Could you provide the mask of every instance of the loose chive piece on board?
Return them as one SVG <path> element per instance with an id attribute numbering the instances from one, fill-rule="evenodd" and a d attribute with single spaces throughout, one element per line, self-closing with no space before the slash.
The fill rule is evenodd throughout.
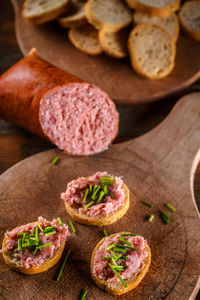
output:
<path id="1" fill-rule="evenodd" d="M 152 205 L 149 203 L 145 201 L 142 201 L 142 203 L 146 206 L 150 208 L 152 208 Z"/>
<path id="2" fill-rule="evenodd" d="M 85 288 L 84 291 L 82 295 L 80 300 L 84 300 L 88 292 Z"/>
<path id="3" fill-rule="evenodd" d="M 51 162 L 51 164 L 56 164 L 58 162 L 59 158 L 57 155 Z"/>
<path id="4" fill-rule="evenodd" d="M 66 264 L 68 259 L 71 252 L 71 249 L 69 249 L 65 258 L 62 265 L 58 275 L 57 280 L 58 282 L 60 280 L 61 276 Z"/>
<path id="5" fill-rule="evenodd" d="M 103 230 L 105 237 L 108 237 L 108 234 L 105 228 L 104 231 Z"/>
<path id="6" fill-rule="evenodd" d="M 71 227 L 73 232 L 76 233 L 76 230 L 73 223 L 72 222 L 70 218 L 69 223 Z"/>
<path id="7" fill-rule="evenodd" d="M 176 208 L 169 204 L 166 204 L 167 208 L 169 208 L 171 211 L 176 212 Z"/>
<path id="8" fill-rule="evenodd" d="M 153 221 L 154 217 L 154 215 L 151 215 L 148 219 L 149 222 L 151 223 Z"/>
<path id="9" fill-rule="evenodd" d="M 161 213 L 161 217 L 166 225 L 170 224 L 170 217 L 166 212 L 162 210 Z"/>
<path id="10" fill-rule="evenodd" d="M 127 285 L 120 275 L 113 267 L 111 263 L 108 263 L 108 264 L 111 269 L 120 280 L 123 285 L 123 286 L 127 288 Z"/>

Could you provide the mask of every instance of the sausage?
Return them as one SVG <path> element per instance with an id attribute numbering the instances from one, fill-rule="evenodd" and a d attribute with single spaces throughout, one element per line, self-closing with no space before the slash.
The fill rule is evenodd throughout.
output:
<path id="1" fill-rule="evenodd" d="M 51 65 L 37 56 L 33 49 L 28 55 L 13 66 L 0 77 L 0 117 L 16 124 L 32 132 L 40 137 L 48 140 L 66 152 L 75 155 L 88 155 L 100 152 L 106 150 L 111 142 L 114 140 L 118 133 L 119 115 L 113 102 L 104 91 L 95 86 L 85 82 L 78 78 Z"/>

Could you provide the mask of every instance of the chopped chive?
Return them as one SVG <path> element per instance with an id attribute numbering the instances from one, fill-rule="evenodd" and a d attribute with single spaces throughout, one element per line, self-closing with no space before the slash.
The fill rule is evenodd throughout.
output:
<path id="1" fill-rule="evenodd" d="M 145 201 L 142 201 L 143 204 L 148 207 L 152 208 L 152 205 L 149 203 Z"/>
<path id="2" fill-rule="evenodd" d="M 95 191 L 98 187 L 98 185 L 94 185 L 93 190 L 93 194 Z"/>
<path id="3" fill-rule="evenodd" d="M 126 256 L 121 256 L 121 260 L 122 259 L 128 260 L 128 257 Z"/>
<path id="4" fill-rule="evenodd" d="M 119 252 L 126 253 L 126 249 L 114 247 L 113 250 Z"/>
<path id="5" fill-rule="evenodd" d="M 104 193 L 107 194 L 108 192 L 107 185 L 105 185 L 104 188 Z"/>
<path id="6" fill-rule="evenodd" d="M 118 265 L 117 264 L 115 260 L 114 257 L 111 257 L 111 259 L 114 265 Z"/>
<path id="7" fill-rule="evenodd" d="M 167 208 L 169 208 L 171 211 L 176 212 L 176 208 L 169 204 L 166 204 Z"/>
<path id="8" fill-rule="evenodd" d="M 93 187 L 90 183 L 89 188 L 90 193 L 92 193 L 92 191 Z"/>
<path id="9" fill-rule="evenodd" d="M 23 235 L 25 234 L 22 232 L 18 232 L 17 234 L 18 236 Z"/>
<path id="10" fill-rule="evenodd" d="M 113 258 L 111 257 L 101 257 L 101 259 L 103 259 L 107 260 Z"/>
<path id="11" fill-rule="evenodd" d="M 105 228 L 104 231 L 103 230 L 105 237 L 108 237 L 108 234 Z"/>
<path id="12" fill-rule="evenodd" d="M 84 300 L 88 292 L 86 289 L 85 289 L 82 295 L 80 300 Z"/>
<path id="13" fill-rule="evenodd" d="M 39 228 L 41 232 L 44 232 L 43 228 L 39 225 L 41 224 L 38 224 L 38 228 Z"/>
<path id="14" fill-rule="evenodd" d="M 120 237 L 120 241 L 128 245 L 132 246 L 132 243 L 129 242 L 122 237 Z"/>
<path id="15" fill-rule="evenodd" d="M 92 196 L 90 197 L 94 200 L 98 197 L 97 194 L 100 188 L 101 188 L 99 185 L 95 190 Z"/>
<path id="16" fill-rule="evenodd" d="M 58 222 L 60 226 L 63 226 L 63 224 L 60 218 L 61 217 L 57 217 Z"/>
<path id="17" fill-rule="evenodd" d="M 110 263 L 108 263 L 109 266 L 116 275 L 120 280 L 123 285 L 123 286 L 127 288 L 127 286 L 125 282 L 122 278 L 117 271 L 117 270 L 114 269 Z"/>
<path id="18" fill-rule="evenodd" d="M 39 249 L 44 248 L 52 245 L 54 243 L 51 242 L 49 243 L 40 245 L 35 248 Z"/>
<path id="19" fill-rule="evenodd" d="M 124 271 L 124 267 L 119 265 L 112 265 L 113 268 L 119 271 Z"/>
<path id="20" fill-rule="evenodd" d="M 100 203 L 102 199 L 105 194 L 104 195 L 104 191 L 101 191 L 99 197 L 97 201 L 97 203 Z"/>
<path id="21" fill-rule="evenodd" d="M 90 202 L 82 208 L 86 209 L 93 205 L 94 203 L 94 201 L 92 201 Z"/>
<path id="22" fill-rule="evenodd" d="M 123 237 L 128 236 L 137 236 L 137 234 L 135 233 L 128 233 L 126 234 L 122 234 Z"/>
<path id="23" fill-rule="evenodd" d="M 38 243 L 39 241 L 39 231 L 37 227 L 36 226 L 35 233 L 35 238 Z"/>
<path id="24" fill-rule="evenodd" d="M 113 257 L 116 261 L 117 256 L 115 254 L 111 249 L 110 252 L 113 256 Z"/>
<path id="25" fill-rule="evenodd" d="M 107 180 L 112 180 L 110 181 L 114 180 L 114 177 L 100 177 L 100 181 Z"/>
<path id="26" fill-rule="evenodd" d="M 125 248 L 127 247 L 124 245 L 116 243 L 115 245 L 118 247 L 126 249 Z"/>
<path id="27" fill-rule="evenodd" d="M 87 188 L 84 195 L 83 202 L 84 203 L 85 203 L 89 192 L 89 189 Z"/>
<path id="28" fill-rule="evenodd" d="M 50 231 L 46 233 L 45 232 L 45 236 L 48 236 L 56 234 L 56 230 L 52 231 Z"/>
<path id="29" fill-rule="evenodd" d="M 163 210 L 161 211 L 162 215 L 163 215 L 169 220 L 170 220 L 170 216 Z"/>
<path id="30" fill-rule="evenodd" d="M 107 185 L 111 185 L 115 184 L 115 182 L 109 181 L 101 181 L 101 183 L 103 186 Z"/>
<path id="31" fill-rule="evenodd" d="M 122 256 L 120 253 L 116 258 L 116 260 L 120 259 Z"/>
<path id="32" fill-rule="evenodd" d="M 114 194 L 113 194 L 109 192 L 108 191 L 106 195 L 111 195 L 109 196 L 114 197 Z"/>
<path id="33" fill-rule="evenodd" d="M 70 218 L 69 223 L 71 227 L 73 232 L 76 233 L 76 230 L 73 223 L 72 222 Z"/>
<path id="34" fill-rule="evenodd" d="M 33 252 L 33 254 L 34 256 L 37 252 L 38 249 L 37 246 Z"/>
<path id="35" fill-rule="evenodd" d="M 148 219 L 149 222 L 151 223 L 153 221 L 154 217 L 154 215 L 151 215 Z"/>
<path id="36" fill-rule="evenodd" d="M 110 245 L 105 248 L 106 252 L 107 251 L 113 248 L 114 246 L 115 248 L 115 243 L 114 243 Z"/>
<path id="37" fill-rule="evenodd" d="M 35 228 L 35 227 L 34 225 L 31 233 L 29 236 L 31 237 L 34 236 Z"/>
<path id="38" fill-rule="evenodd" d="M 53 226 L 49 226 L 45 228 L 44 231 L 45 232 L 51 231 L 56 229 L 55 228 L 54 226 Z"/>
<path id="39" fill-rule="evenodd" d="M 56 164 L 58 162 L 59 158 L 57 155 L 51 162 L 51 164 Z"/>
<path id="40" fill-rule="evenodd" d="M 58 282 L 60 280 L 61 276 L 66 264 L 68 259 L 71 252 L 71 249 L 69 249 L 65 258 L 62 265 L 58 275 L 57 280 Z"/>
<path id="41" fill-rule="evenodd" d="M 161 217 L 166 225 L 170 224 L 170 217 L 166 212 L 162 210 L 161 213 Z"/>
<path id="42" fill-rule="evenodd" d="M 22 248 L 22 238 L 19 238 L 18 241 L 18 249 L 16 250 L 20 251 Z"/>

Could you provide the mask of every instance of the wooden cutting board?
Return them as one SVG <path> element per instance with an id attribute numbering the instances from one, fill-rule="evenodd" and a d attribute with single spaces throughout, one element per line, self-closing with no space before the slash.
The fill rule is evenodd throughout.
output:
<path id="1" fill-rule="evenodd" d="M 134 72 L 131 67 L 128 59 L 119 60 L 108 57 L 104 54 L 94 57 L 85 54 L 75 48 L 69 41 L 67 37 L 67 31 L 61 28 L 56 21 L 40 26 L 34 26 L 25 22 L 21 14 L 23 0 L 11 0 L 15 10 L 16 21 L 15 24 L 18 43 L 23 54 L 27 55 L 31 48 L 35 47 L 37 49 L 39 56 L 56 66 L 85 80 L 98 86 L 106 91 L 110 97 L 120 104 L 130 104 L 154 101 L 165 97 L 186 88 L 200 77 L 200 43 L 182 34 L 178 42 L 177 47 L 176 63 L 173 71 L 167 78 L 152 81 L 141 77 Z"/>
<path id="2" fill-rule="evenodd" d="M 103 228 L 86 226 L 74 222 L 78 234 L 72 234 L 67 243 L 67 249 L 72 248 L 72 258 L 87 260 L 86 264 L 74 262 L 69 262 L 59 283 L 55 281 L 55 277 L 60 267 L 60 262 L 47 272 L 31 276 L 20 274 L 12 270 L 5 264 L 0 254 L 0 299 L 63 299 L 78 300 L 81 288 L 88 288 L 89 292 L 87 298 L 93 300 L 123 299 L 142 300 L 155 300 L 159 299 L 182 300 L 194 299 L 199 287 L 200 261 L 200 241 L 199 237 L 200 221 L 193 193 L 193 183 L 195 170 L 200 158 L 200 93 L 194 93 L 186 96 L 179 101 L 166 119 L 156 128 L 149 133 L 139 138 L 124 143 L 112 145 L 108 151 L 100 154 L 88 157 L 74 157 L 65 155 L 56 149 L 43 152 L 22 161 L 3 174 L 0 178 L 0 243 L 3 239 L 3 233 L 19 225 L 34 221 L 41 215 L 50 220 L 54 217 L 60 216 L 64 222 L 68 222 L 69 217 L 65 211 L 64 204 L 60 197 L 61 192 L 65 191 L 68 182 L 80 176 L 87 176 L 99 171 L 105 170 L 117 176 L 123 176 L 125 182 L 130 190 L 130 208 L 124 217 L 113 225 L 105 227 L 109 234 L 121 231 L 131 231 L 142 235 L 147 239 L 152 251 L 152 263 L 149 271 L 141 284 L 134 290 L 122 296 L 116 297 L 107 294 L 96 287 L 91 279 L 89 266 L 91 254 L 96 244 L 103 236 Z M 171 216 L 171 225 L 164 225 L 159 215 L 160 209 L 165 209 Z M 173 213 L 167 210 L 165 203 L 170 203 L 177 208 L 177 212 Z M 155 214 L 155 220 L 151 224 L 145 219 L 151 214 Z M 55 165 L 50 164 L 52 160 L 58 154 L 61 160 Z M 140 201 L 147 201 L 154 205 L 151 209 L 143 205 Z"/>

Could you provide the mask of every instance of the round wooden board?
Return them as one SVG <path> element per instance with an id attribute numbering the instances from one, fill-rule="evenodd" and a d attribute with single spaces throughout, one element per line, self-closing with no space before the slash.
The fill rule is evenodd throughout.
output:
<path id="1" fill-rule="evenodd" d="M 187 96 L 179 102 L 165 121 L 151 132 L 135 140 L 120 144 L 114 145 L 106 152 L 90 157 L 76 157 L 68 156 L 55 149 L 44 152 L 31 157 L 19 163 L 3 174 L 0 178 L 0 235 L 2 243 L 4 232 L 19 225 L 34 221 L 41 215 L 50 220 L 54 217 L 60 216 L 65 223 L 70 219 L 65 210 L 64 204 L 60 197 L 61 192 L 65 191 L 68 182 L 77 177 L 90 175 L 98 171 L 106 170 L 112 174 L 124 177 L 124 181 L 130 189 L 130 208 L 124 217 L 114 224 L 106 227 L 109 234 L 121 231 L 131 231 L 142 235 L 147 239 L 152 251 L 152 263 L 149 271 L 140 285 L 134 290 L 124 295 L 118 297 L 118 299 L 145 300 L 158 300 L 162 299 L 179 300 L 194 299 L 199 287 L 200 253 L 199 227 L 200 223 L 192 189 L 195 169 L 200 158 L 200 109 L 199 105 L 200 93 L 196 93 Z M 68 263 L 60 281 L 56 283 L 55 278 L 61 265 L 61 261 L 48 271 L 44 273 L 31 276 L 23 275 L 11 270 L 4 262 L 0 255 L 0 296 L 4 299 L 61 299 L 78 300 L 81 288 L 89 288 L 87 299 L 93 300 L 106 299 L 117 299 L 96 287 L 91 278 L 90 271 L 90 260 L 93 249 L 97 243 L 103 236 L 103 228 L 86 226 L 74 222 L 78 233 L 72 234 L 67 243 L 67 249 L 72 248 L 72 258 L 86 260 L 86 264 L 74 262 Z M 165 203 L 172 203 L 177 209 L 176 213 L 168 212 L 171 216 L 171 225 L 165 226 L 158 213 L 162 209 L 166 210 Z M 61 158 L 56 165 L 52 165 L 51 161 L 57 154 Z M 153 204 L 153 208 L 149 209 L 141 203 L 145 200 Z M 151 225 L 146 219 L 151 214 L 155 214 L 155 219 Z"/>
<path id="2" fill-rule="evenodd" d="M 154 81 L 143 78 L 136 74 L 131 67 L 128 59 L 119 60 L 108 57 L 104 54 L 94 57 L 85 54 L 75 48 L 69 41 L 67 37 L 67 30 L 63 30 L 56 21 L 40 26 L 34 26 L 25 22 L 21 14 L 21 9 L 23 0 L 11 0 L 15 9 L 16 23 L 16 31 L 18 43 L 23 54 L 27 55 L 31 48 L 36 47 L 39 56 L 56 66 L 85 80 L 98 86 L 106 91 L 112 99 L 113 99 L 119 104 L 130 104 L 154 101 L 166 97 L 187 87 L 200 77 L 200 43 L 191 39 L 185 35 L 181 35 L 177 45 L 177 52 L 175 68 L 169 76 L 163 79 Z"/>

